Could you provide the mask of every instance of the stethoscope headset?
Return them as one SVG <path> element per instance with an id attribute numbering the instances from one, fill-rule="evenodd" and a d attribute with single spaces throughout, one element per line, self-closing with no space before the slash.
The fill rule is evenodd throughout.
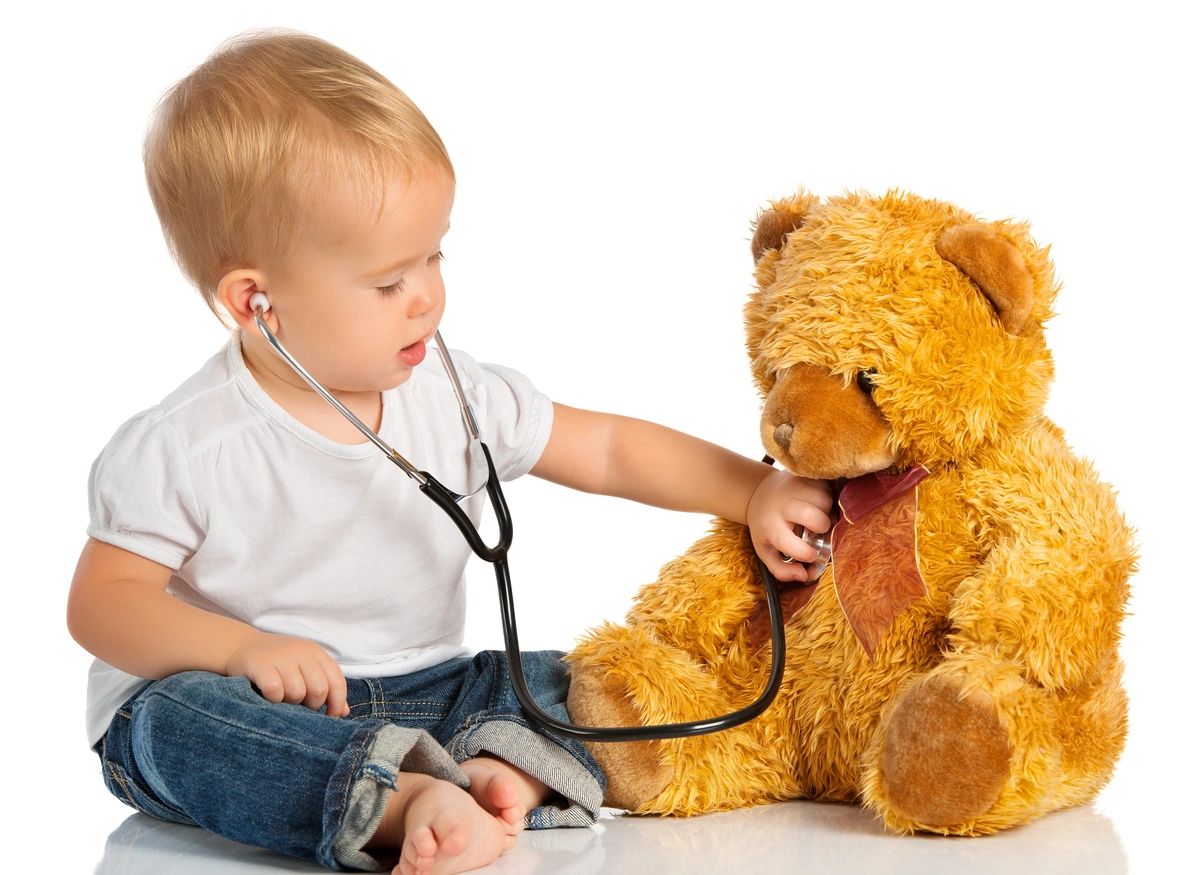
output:
<path id="1" fill-rule="evenodd" d="M 755 556 L 766 595 L 772 643 L 771 671 L 763 691 L 753 703 L 736 711 L 711 719 L 647 726 L 591 727 L 562 722 L 540 708 L 528 689 L 521 660 L 512 589 L 507 556 L 513 534 L 512 521 L 490 453 L 482 439 L 479 427 L 440 332 L 435 332 L 436 349 L 455 392 L 471 442 L 477 445 L 487 469 L 486 489 L 500 531 L 496 545 L 487 547 L 474 523 L 458 504 L 465 496 L 451 491 L 427 471 L 420 471 L 376 434 L 311 376 L 282 345 L 261 317 L 271 307 L 264 292 L 255 292 L 249 300 L 259 330 L 283 360 L 320 395 L 418 485 L 419 489 L 453 521 L 475 554 L 495 568 L 506 653 L 513 691 L 530 720 L 553 732 L 576 739 L 593 742 L 638 741 L 688 737 L 725 730 L 746 723 L 764 712 L 776 697 L 783 678 L 785 655 L 785 632 L 777 581 L 759 557 Z M 827 562 L 828 544 L 819 536 L 805 537 L 821 554 L 821 561 Z M 809 577 L 814 580 L 818 576 L 820 565 Z"/>

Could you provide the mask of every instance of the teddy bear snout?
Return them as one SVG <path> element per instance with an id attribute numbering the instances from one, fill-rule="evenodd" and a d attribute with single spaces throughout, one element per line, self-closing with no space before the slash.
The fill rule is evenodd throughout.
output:
<path id="1" fill-rule="evenodd" d="M 783 423 L 776 426 L 773 432 L 774 441 L 781 447 L 785 449 L 789 449 L 794 430 L 794 426 L 790 423 Z"/>

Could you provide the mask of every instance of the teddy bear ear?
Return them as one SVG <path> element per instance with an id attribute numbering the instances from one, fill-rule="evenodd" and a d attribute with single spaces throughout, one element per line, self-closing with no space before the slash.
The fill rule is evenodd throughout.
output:
<path id="1" fill-rule="evenodd" d="M 1010 334 L 1019 335 L 1026 326 L 1034 304 L 1034 287 L 1033 276 L 1027 263 L 1016 245 L 990 226 L 982 223 L 968 223 L 947 227 L 939 235 L 935 244 L 938 254 L 959 269 L 979 288 L 992 304 L 1005 330 Z"/>
<path id="2" fill-rule="evenodd" d="M 751 250 L 755 263 L 760 260 L 765 251 L 781 249 L 787 235 L 801 226 L 814 204 L 820 199 L 801 190 L 796 196 L 773 202 L 770 208 L 761 212 L 754 223 L 755 229 L 751 244 Z"/>

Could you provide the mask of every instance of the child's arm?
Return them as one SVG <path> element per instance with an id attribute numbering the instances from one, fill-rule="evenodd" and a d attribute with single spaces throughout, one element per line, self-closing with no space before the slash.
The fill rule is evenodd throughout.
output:
<path id="1" fill-rule="evenodd" d="M 70 633 L 80 645 L 110 665 L 140 677 L 156 679 L 187 670 L 204 670 L 224 675 L 248 677 L 269 701 L 300 703 L 317 710 L 324 704 L 331 716 L 347 715 L 345 678 L 338 665 L 317 643 L 299 638 L 262 632 L 247 624 L 188 605 L 166 592 L 172 569 L 125 550 L 90 538 L 81 553 L 68 600 L 67 622 Z"/>
<path id="2" fill-rule="evenodd" d="M 584 491 L 622 497 L 670 509 L 708 513 L 748 525 L 756 551 L 779 581 L 808 579 L 806 570 L 800 563 L 815 560 L 817 552 L 792 531 L 797 523 L 814 532 L 826 532 L 832 525 L 828 512 L 833 504 L 830 491 L 824 482 L 799 478 L 688 435 L 649 422 L 554 404 L 554 422 L 547 447 L 532 472 L 537 476 Z M 788 554 L 800 562 L 784 564 L 781 554 Z"/>

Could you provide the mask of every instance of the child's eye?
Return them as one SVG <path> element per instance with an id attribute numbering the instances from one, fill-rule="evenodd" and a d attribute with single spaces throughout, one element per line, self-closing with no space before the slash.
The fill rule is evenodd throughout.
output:
<path id="1" fill-rule="evenodd" d="M 403 279 L 402 277 L 396 282 L 388 286 L 380 287 L 376 287 L 378 292 L 383 295 L 388 296 L 398 294 L 404 290 Z M 427 259 L 430 264 L 446 260 L 443 252 L 439 251 Z"/>

